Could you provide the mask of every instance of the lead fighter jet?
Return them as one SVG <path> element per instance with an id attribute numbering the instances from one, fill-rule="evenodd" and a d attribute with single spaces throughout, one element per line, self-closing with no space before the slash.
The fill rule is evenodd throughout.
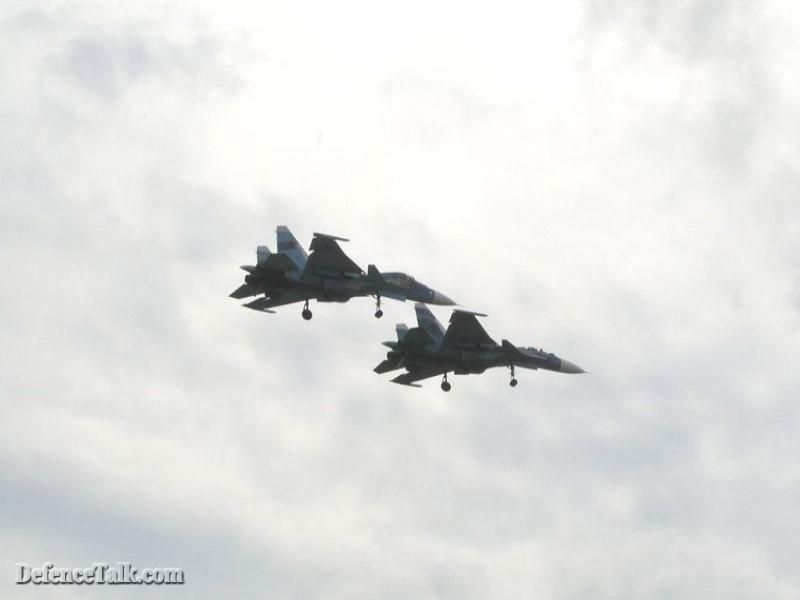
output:
<path id="1" fill-rule="evenodd" d="M 475 317 L 487 315 L 460 310 L 453 310 L 447 331 L 424 304 L 417 303 L 415 307 L 419 326 L 411 329 L 401 323 L 396 326 L 397 341 L 383 342 L 390 349 L 385 360 L 373 369 L 377 374 L 405 368 L 406 372 L 390 380 L 396 383 L 418 387 L 415 382 L 442 374 L 441 390 L 450 391 L 451 385 L 447 379 L 447 373 L 461 374 L 482 373 L 488 368 L 503 366 L 510 367 L 510 386 L 516 387 L 515 366 L 531 369 L 543 369 L 565 373 L 583 373 L 584 371 L 574 364 L 553 354 L 531 347 L 516 347 L 505 339 L 498 345 L 486 332 Z"/>
<path id="2" fill-rule="evenodd" d="M 313 299 L 322 302 L 345 302 L 356 296 L 372 296 L 376 298 L 376 318 L 382 317 L 381 298 L 386 297 L 403 301 L 407 299 L 441 305 L 455 305 L 453 301 L 445 295 L 430 288 L 404 273 L 394 272 L 381 273 L 374 265 L 370 264 L 366 273 L 344 253 L 337 242 L 349 241 L 343 238 L 315 232 L 309 249 L 311 253 L 307 255 L 287 226 L 277 226 L 277 253 L 272 254 L 267 246 L 257 246 L 257 264 L 240 267 L 247 273 L 243 284 L 229 295 L 237 299 L 261 296 L 243 305 L 251 309 L 272 313 L 275 307 L 298 302 L 305 302 L 301 314 L 306 321 L 313 317 L 308 302 Z"/>

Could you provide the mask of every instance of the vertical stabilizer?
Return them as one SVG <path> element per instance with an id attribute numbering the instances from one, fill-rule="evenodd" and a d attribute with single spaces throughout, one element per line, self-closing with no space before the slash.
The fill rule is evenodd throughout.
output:
<path id="1" fill-rule="evenodd" d="M 277 226 L 277 252 L 285 255 L 296 265 L 298 269 L 302 270 L 305 266 L 307 255 L 305 251 L 291 232 L 286 226 Z"/>
<path id="2" fill-rule="evenodd" d="M 436 318 L 427 306 L 421 303 L 416 303 L 415 308 L 419 327 L 425 331 L 434 341 L 439 341 L 443 339 L 445 331 L 441 323 Z"/>
<path id="3" fill-rule="evenodd" d="M 408 332 L 409 329 L 407 325 L 403 323 L 398 323 L 396 326 L 396 333 L 398 342 L 402 342 Z"/>
<path id="4" fill-rule="evenodd" d="M 270 256 L 271 252 L 268 247 L 264 245 L 259 245 L 261 246 L 257 246 L 257 264 L 262 265 L 267 259 Z"/>

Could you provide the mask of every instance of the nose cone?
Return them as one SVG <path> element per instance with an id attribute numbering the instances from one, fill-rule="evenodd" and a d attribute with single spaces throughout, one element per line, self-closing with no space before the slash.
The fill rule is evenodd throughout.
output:
<path id="1" fill-rule="evenodd" d="M 429 302 L 430 304 L 439 305 L 451 306 L 457 303 L 445 295 L 439 292 L 434 290 L 432 296 L 432 298 Z"/>
<path id="2" fill-rule="evenodd" d="M 575 374 L 585 373 L 585 371 L 573 363 L 569 361 L 562 359 L 561 364 L 559 371 L 564 373 Z"/>

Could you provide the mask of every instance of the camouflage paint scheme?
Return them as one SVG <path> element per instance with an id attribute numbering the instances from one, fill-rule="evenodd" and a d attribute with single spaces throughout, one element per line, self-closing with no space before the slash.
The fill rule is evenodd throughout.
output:
<path id="1" fill-rule="evenodd" d="M 511 387 L 517 386 L 513 368 L 542 369 L 566 373 L 583 373 L 584 371 L 574 364 L 553 354 L 531 347 L 516 347 L 505 339 L 498 345 L 478 322 L 477 317 L 486 315 L 460 310 L 453 310 L 447 331 L 424 304 L 418 302 L 415 306 L 418 323 L 418 327 L 410 329 L 404 324 L 397 324 L 397 341 L 383 342 L 390 349 L 385 360 L 373 369 L 377 373 L 383 373 L 403 368 L 407 371 L 391 380 L 396 383 L 418 387 L 415 382 L 438 375 L 443 375 L 442 389 L 449 392 L 450 386 L 446 373 L 463 374 L 481 374 L 488 368 L 505 366 L 511 369 Z"/>
<path id="2" fill-rule="evenodd" d="M 394 272 L 381 273 L 374 265 L 369 265 L 366 273 L 343 252 L 338 242 L 349 241 L 344 238 L 318 233 L 314 235 L 307 254 L 287 226 L 278 226 L 277 231 L 277 253 L 272 253 L 267 246 L 257 246 L 257 264 L 240 267 L 247 273 L 244 283 L 229 296 L 238 299 L 260 296 L 243 306 L 264 312 L 272 312 L 275 307 L 304 301 L 303 318 L 311 319 L 308 303 L 312 299 L 321 302 L 345 302 L 354 297 L 371 296 L 376 298 L 376 317 L 382 316 L 380 305 L 381 298 L 386 297 L 402 301 L 409 300 L 441 305 L 455 305 L 453 301 L 443 294 L 432 289 L 404 273 Z"/>

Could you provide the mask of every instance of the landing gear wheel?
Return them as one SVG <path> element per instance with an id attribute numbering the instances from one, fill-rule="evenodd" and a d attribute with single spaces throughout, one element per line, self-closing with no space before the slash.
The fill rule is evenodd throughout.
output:
<path id="1" fill-rule="evenodd" d="M 446 392 L 450 391 L 451 387 L 451 385 L 447 380 L 447 374 L 444 374 L 443 379 L 441 385 L 441 389 Z"/>
<path id="2" fill-rule="evenodd" d="M 381 298 L 380 293 L 376 294 L 376 311 L 374 316 L 379 319 L 383 316 L 383 312 L 381 309 Z"/>
<path id="3" fill-rule="evenodd" d="M 383 316 L 383 311 L 379 309 L 378 310 L 377 309 L 374 316 L 379 319 L 380 318 Z"/>
<path id="4" fill-rule="evenodd" d="M 306 320 L 310 320 L 314 314 L 310 311 L 309 306 L 309 302 L 310 301 L 306 300 L 304 306 L 304 307 L 301 313 L 302 317 Z"/>
<path id="5" fill-rule="evenodd" d="M 519 382 L 515 379 L 517 378 L 512 378 L 509 383 L 510 386 L 512 387 L 516 387 L 516 386 L 518 383 Z"/>

